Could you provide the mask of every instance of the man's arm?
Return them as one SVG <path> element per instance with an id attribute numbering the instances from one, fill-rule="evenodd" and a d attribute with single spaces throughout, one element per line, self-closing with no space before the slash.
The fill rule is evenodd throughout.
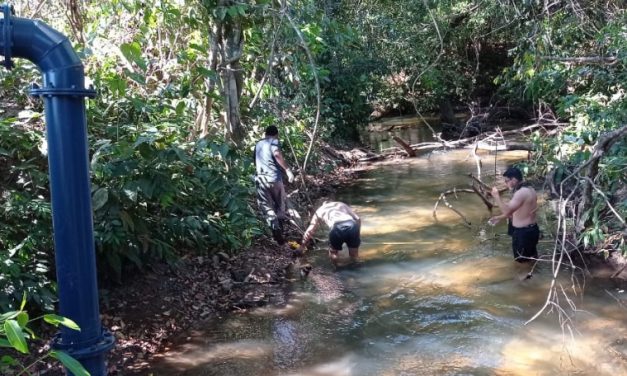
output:
<path id="1" fill-rule="evenodd" d="M 276 148 L 273 152 L 275 159 L 280 166 L 282 168 L 287 171 L 289 168 L 283 157 L 281 152 L 279 148 Z"/>
<path id="2" fill-rule="evenodd" d="M 510 201 L 506 203 L 503 201 L 497 188 L 494 187 L 491 193 L 500 209 L 503 217 L 509 217 L 524 204 L 524 198 L 525 193 L 521 190 L 515 191 L 514 195 Z"/>
<path id="3" fill-rule="evenodd" d="M 294 180 L 294 175 L 289 167 L 285 161 L 279 148 L 277 147 L 273 152 L 274 157 L 277 162 L 280 166 L 280 167 L 284 169 L 287 175 L 288 181 L 291 184 Z"/>
<path id="4" fill-rule="evenodd" d="M 320 219 L 316 212 L 312 217 L 311 221 L 308 227 L 303 236 L 302 243 L 303 246 L 305 246 L 313 236 L 314 233 L 320 222 Z"/>

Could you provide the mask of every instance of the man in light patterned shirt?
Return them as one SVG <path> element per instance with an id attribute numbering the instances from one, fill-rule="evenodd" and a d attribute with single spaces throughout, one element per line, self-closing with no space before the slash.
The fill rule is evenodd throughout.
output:
<path id="1" fill-rule="evenodd" d="M 361 242 L 360 235 L 361 219 L 347 204 L 340 202 L 325 202 L 316 211 L 312 217 L 310 224 L 305 232 L 302 240 L 301 249 L 305 247 L 312 238 L 314 233 L 321 222 L 323 222 L 329 227 L 329 256 L 332 263 L 337 266 L 338 252 L 342 249 L 342 245 L 346 243 L 348 247 L 350 257 L 353 262 L 357 260 L 359 248 Z"/>
<path id="2" fill-rule="evenodd" d="M 290 184 L 294 181 L 294 175 L 285 161 L 281 152 L 280 144 L 278 138 L 278 130 L 276 126 L 268 126 L 265 131 L 265 138 L 259 141 L 254 148 L 256 173 L 255 180 L 258 204 L 263 215 L 271 229 L 274 239 L 280 244 L 284 244 L 282 221 L 286 220 L 286 197 L 283 179 L 285 176 Z"/>

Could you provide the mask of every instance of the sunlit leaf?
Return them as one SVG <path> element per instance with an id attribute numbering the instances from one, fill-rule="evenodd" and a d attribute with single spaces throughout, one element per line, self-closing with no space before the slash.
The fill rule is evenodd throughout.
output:
<path id="1" fill-rule="evenodd" d="M 25 328 L 29 320 L 29 316 L 26 312 L 22 311 L 23 312 L 20 312 L 16 318 L 16 320 L 21 328 Z"/>
<path id="2" fill-rule="evenodd" d="M 144 71 L 145 71 L 147 67 L 146 63 L 142 57 L 141 46 L 138 42 L 133 42 L 131 43 L 124 43 L 120 46 L 120 50 L 124 57 L 130 62 L 134 63 L 138 66 Z"/>
<path id="3" fill-rule="evenodd" d="M 29 353 L 28 346 L 22 329 L 19 324 L 16 320 L 11 319 L 4 322 L 4 329 L 7 339 L 12 347 L 20 352 L 25 353 Z"/>
<path id="4" fill-rule="evenodd" d="M 55 326 L 61 325 L 74 330 L 80 331 L 80 329 L 78 325 L 72 320 L 71 319 L 54 314 L 47 314 L 43 316 L 44 321 L 51 324 Z"/>
<path id="5" fill-rule="evenodd" d="M 50 356 L 60 361 L 73 375 L 78 376 L 90 376 L 90 373 L 83 367 L 81 363 L 63 351 L 54 350 L 50 352 Z"/>

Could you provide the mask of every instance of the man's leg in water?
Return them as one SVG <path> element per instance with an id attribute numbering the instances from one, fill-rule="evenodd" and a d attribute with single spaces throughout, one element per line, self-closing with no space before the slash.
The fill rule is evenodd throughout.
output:
<path id="1" fill-rule="evenodd" d="M 349 255 L 351 259 L 352 262 L 356 262 L 358 260 L 358 256 L 359 248 L 350 248 L 349 246 Z"/>
<path id="2" fill-rule="evenodd" d="M 338 260 L 338 256 L 339 250 L 332 249 L 334 248 L 330 246 L 328 252 L 328 253 L 330 260 L 335 267 L 337 267 Z"/>
<path id="3" fill-rule="evenodd" d="M 348 247 L 349 251 L 349 255 L 353 263 L 357 261 L 359 251 L 359 247 L 361 243 L 360 232 L 360 225 L 355 222 L 353 227 L 350 228 L 345 235 L 345 241 Z"/>

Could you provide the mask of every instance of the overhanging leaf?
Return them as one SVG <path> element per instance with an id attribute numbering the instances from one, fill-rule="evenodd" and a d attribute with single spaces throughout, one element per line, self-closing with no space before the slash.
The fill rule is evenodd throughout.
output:
<path id="1" fill-rule="evenodd" d="M 12 347 L 18 351 L 25 354 L 29 353 L 28 347 L 22 329 L 16 320 L 11 319 L 4 322 L 4 329 L 7 339 Z"/>
<path id="2" fill-rule="evenodd" d="M 108 200 L 108 190 L 105 188 L 99 188 L 94 194 L 92 199 L 93 203 L 93 211 L 97 210 L 101 208 L 105 205 Z"/>
<path id="3" fill-rule="evenodd" d="M 90 373 L 83 367 L 81 363 L 66 353 L 61 351 L 54 350 L 50 352 L 50 356 L 58 360 L 71 372 L 76 376 L 90 376 Z"/>
<path id="4" fill-rule="evenodd" d="M 55 326 L 62 325 L 68 328 L 75 330 L 80 331 L 80 327 L 72 320 L 55 314 L 45 314 L 43 317 L 44 321 Z"/>

